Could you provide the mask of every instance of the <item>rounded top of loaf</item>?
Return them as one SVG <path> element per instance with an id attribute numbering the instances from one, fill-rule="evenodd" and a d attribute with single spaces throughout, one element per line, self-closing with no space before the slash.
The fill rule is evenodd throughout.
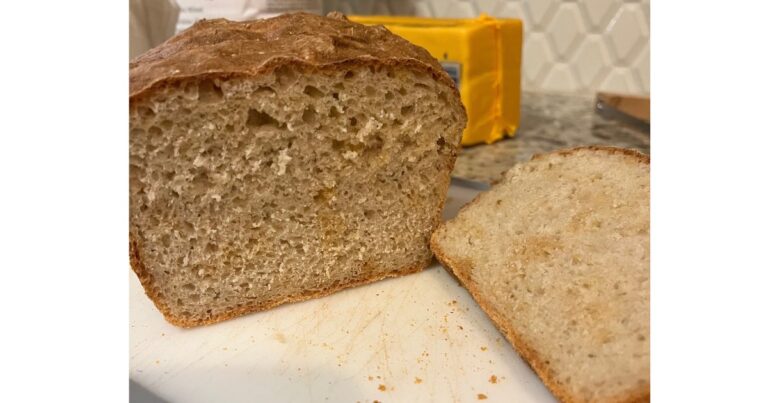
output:
<path id="1" fill-rule="evenodd" d="M 284 14 L 270 19 L 236 22 L 220 19 L 198 21 L 193 26 L 131 61 L 129 66 L 130 88 L 130 99 L 137 97 L 153 87 L 178 80 L 206 76 L 235 76 L 268 74 L 278 67 L 288 65 L 307 68 L 328 69 L 343 69 L 355 65 L 399 65 L 423 71 L 450 86 L 458 97 L 454 83 L 437 62 L 427 51 L 393 34 L 383 26 L 367 26 L 349 21 L 342 13 L 334 12 L 325 17 L 306 13 Z"/>

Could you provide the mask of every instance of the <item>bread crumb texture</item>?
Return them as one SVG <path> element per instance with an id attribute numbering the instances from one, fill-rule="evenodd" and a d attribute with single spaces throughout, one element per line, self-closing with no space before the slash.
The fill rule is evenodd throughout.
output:
<path id="1" fill-rule="evenodd" d="M 149 293 L 173 322 L 190 325 L 212 322 L 235 311 L 247 311 L 364 281 L 423 268 L 432 257 L 427 242 L 438 221 L 463 123 L 459 115 L 442 112 L 455 107 L 445 99 L 450 88 L 426 76 L 402 69 L 361 67 L 315 75 L 287 68 L 259 78 L 195 80 L 168 87 L 130 108 L 130 221 L 132 240 L 136 243 Z"/>
<path id="2" fill-rule="evenodd" d="M 644 400 L 650 397 L 649 220 L 649 161 L 647 156 L 622 149 L 590 147 L 543 155 L 511 169 L 500 184 L 478 197 L 454 219 L 437 230 L 432 239 L 433 248 L 438 256 L 457 276 L 559 399 L 567 401 L 603 401 Z"/>

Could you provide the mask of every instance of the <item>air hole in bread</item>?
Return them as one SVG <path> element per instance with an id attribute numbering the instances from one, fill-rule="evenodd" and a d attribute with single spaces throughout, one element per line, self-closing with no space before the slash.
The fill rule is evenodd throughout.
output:
<path id="1" fill-rule="evenodd" d="M 407 116 L 411 115 L 414 111 L 414 106 L 412 105 L 408 105 L 401 107 L 400 112 L 400 114 L 403 116 Z"/>
<path id="2" fill-rule="evenodd" d="M 307 85 L 304 89 L 303 93 L 308 95 L 312 98 L 320 98 L 324 96 L 325 95 L 322 91 L 315 87 L 311 85 Z"/>
<path id="3" fill-rule="evenodd" d="M 344 79 L 352 79 L 354 77 L 355 73 L 352 71 L 347 71 L 344 75 Z"/>
<path id="4" fill-rule="evenodd" d="M 372 97 L 375 96 L 377 91 L 371 86 L 366 86 L 365 89 L 365 94 Z"/>
<path id="5" fill-rule="evenodd" d="M 278 128 L 284 126 L 281 123 L 268 113 L 256 110 L 257 109 L 249 109 L 248 113 L 248 117 L 246 122 L 246 126 L 252 128 L 258 128 L 264 126 L 272 126 Z"/>
<path id="6" fill-rule="evenodd" d="M 387 91 L 385 94 L 385 100 L 390 101 L 394 99 L 394 95 L 391 91 Z"/>
<path id="7" fill-rule="evenodd" d="M 285 86 L 289 85 L 293 83 L 298 80 L 297 74 L 292 68 L 286 67 L 282 67 L 277 69 L 276 69 L 274 73 L 279 84 Z"/>
<path id="8" fill-rule="evenodd" d="M 198 85 L 198 101 L 202 103 L 212 103 L 221 102 L 224 97 L 223 93 L 220 87 L 212 80 L 201 80 Z"/>
<path id="9" fill-rule="evenodd" d="M 234 208 L 243 209 L 247 207 L 247 202 L 244 198 L 240 197 L 234 197 L 231 202 Z"/>
<path id="10" fill-rule="evenodd" d="M 315 110 L 311 107 L 307 107 L 303 112 L 302 116 L 302 120 L 304 123 L 311 124 L 316 122 L 316 118 L 317 114 Z"/>
<path id="11" fill-rule="evenodd" d="M 168 130 L 172 129 L 173 125 L 173 122 L 167 119 L 166 119 L 161 122 L 160 122 L 159 126 L 164 130 L 168 131 Z"/>
<path id="12" fill-rule="evenodd" d="M 332 106 L 330 109 L 329 113 L 329 117 L 334 118 L 336 118 L 340 116 L 341 115 L 339 111 L 336 107 L 337 106 Z"/>
<path id="13" fill-rule="evenodd" d="M 191 234 L 192 233 L 194 233 L 195 228 L 193 224 L 188 221 L 183 221 L 181 227 L 183 230 L 184 231 Z"/>
<path id="14" fill-rule="evenodd" d="M 137 111 L 138 111 L 138 115 L 145 119 L 154 117 L 156 115 L 155 114 L 154 110 L 148 107 L 139 107 Z"/>
<path id="15" fill-rule="evenodd" d="M 261 86 L 255 91 L 256 95 L 258 95 L 263 97 L 266 96 L 272 96 L 276 93 L 274 89 L 268 86 Z"/>

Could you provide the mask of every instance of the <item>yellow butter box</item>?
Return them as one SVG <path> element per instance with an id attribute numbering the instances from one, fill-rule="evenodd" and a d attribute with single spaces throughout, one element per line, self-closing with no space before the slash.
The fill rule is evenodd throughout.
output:
<path id="1" fill-rule="evenodd" d="M 482 15 L 474 19 L 443 19 L 390 16 L 350 16 L 349 20 L 368 25 L 384 25 L 392 32 L 429 51 L 440 63 L 457 84 L 468 113 L 468 124 L 463 135 L 462 144 L 492 143 L 508 135 L 513 136 L 519 124 L 520 106 L 520 81 L 522 34 L 522 21 L 515 19 L 497 19 Z"/>

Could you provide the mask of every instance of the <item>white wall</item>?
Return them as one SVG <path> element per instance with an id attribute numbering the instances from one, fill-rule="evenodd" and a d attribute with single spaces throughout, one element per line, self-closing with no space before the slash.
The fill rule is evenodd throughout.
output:
<path id="1" fill-rule="evenodd" d="M 650 0 L 424 0 L 324 0 L 324 11 L 338 10 L 348 14 L 382 14 L 445 17 L 474 17 L 482 13 L 497 17 L 513 17 L 524 21 L 523 89 L 529 91 L 546 91 L 592 93 L 599 90 L 646 95 L 650 94 L 650 48 L 649 44 L 650 26 Z"/>

